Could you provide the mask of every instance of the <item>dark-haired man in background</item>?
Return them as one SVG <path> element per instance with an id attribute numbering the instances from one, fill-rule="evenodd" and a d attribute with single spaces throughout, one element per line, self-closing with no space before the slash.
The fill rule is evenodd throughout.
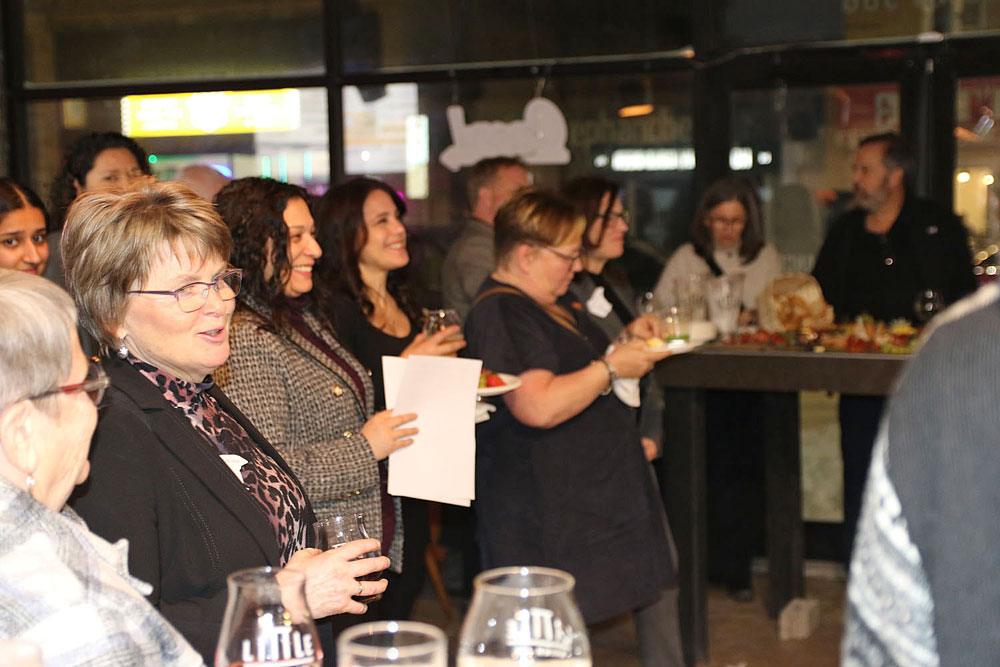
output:
<path id="1" fill-rule="evenodd" d="M 953 213 L 933 202 L 917 197 L 908 191 L 907 180 L 913 166 L 912 150 L 902 138 L 892 133 L 870 136 L 860 141 L 852 168 L 855 207 L 833 222 L 812 270 L 839 321 L 866 314 L 886 323 L 896 318 L 914 319 L 916 305 L 924 292 L 935 291 L 945 306 L 976 290 L 966 229 Z M 860 507 L 860 500 L 884 403 L 883 397 L 842 395 L 840 402 L 841 447 L 844 466 L 844 502 L 845 558 L 849 558 Z"/>

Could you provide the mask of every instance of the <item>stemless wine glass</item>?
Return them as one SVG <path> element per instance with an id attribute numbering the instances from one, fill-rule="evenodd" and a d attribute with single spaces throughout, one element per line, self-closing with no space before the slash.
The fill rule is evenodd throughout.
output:
<path id="1" fill-rule="evenodd" d="M 944 302 L 943 297 L 939 291 L 931 289 L 921 290 L 914 304 L 916 319 L 921 323 L 926 323 L 939 312 L 944 308 Z"/>
<path id="2" fill-rule="evenodd" d="M 457 658 L 457 667 L 478 667 L 488 665 L 521 665 L 542 664 L 569 667 L 588 667 L 592 664 L 589 640 L 583 620 L 572 594 L 575 581 L 568 573 L 555 569 L 536 567 L 508 567 L 485 571 L 476 577 L 473 598 L 462 627 Z"/>
<path id="3" fill-rule="evenodd" d="M 323 654 L 316 628 L 306 601 L 304 591 L 305 578 L 302 573 L 291 569 L 279 570 L 269 567 L 240 570 L 228 576 L 228 600 L 215 656 L 215 667 L 233 667 L 237 665 L 280 665 L 284 667 L 321 667 Z"/>
<path id="4" fill-rule="evenodd" d="M 351 541 L 370 538 L 364 523 L 364 514 L 351 514 L 347 515 L 337 515 L 318 521 L 312 525 L 316 539 L 316 548 L 323 550 L 335 549 Z M 353 597 L 358 601 L 366 604 L 381 599 L 381 593 L 370 595 Z M 381 576 L 381 570 L 357 577 L 360 580 L 377 581 Z M 379 551 L 373 551 L 362 554 L 358 559 L 377 557 L 381 555 Z"/>
<path id="5" fill-rule="evenodd" d="M 337 641 L 337 667 L 381 667 L 385 666 L 412 667 L 447 667 L 447 643 L 444 633 L 437 627 L 424 623 L 408 621 L 382 621 L 354 626 L 341 633 Z"/>
<path id="6" fill-rule="evenodd" d="M 449 326 L 457 325 L 461 326 L 461 319 L 455 309 L 425 309 L 423 311 L 424 322 L 423 323 L 423 333 L 429 336 Z M 460 333 L 453 337 L 458 339 L 462 338 Z"/>
<path id="7" fill-rule="evenodd" d="M 707 287 L 708 311 L 712 322 L 718 330 L 720 335 L 732 334 L 737 330 L 741 309 L 745 276 L 742 272 L 715 277 L 709 281 Z"/>

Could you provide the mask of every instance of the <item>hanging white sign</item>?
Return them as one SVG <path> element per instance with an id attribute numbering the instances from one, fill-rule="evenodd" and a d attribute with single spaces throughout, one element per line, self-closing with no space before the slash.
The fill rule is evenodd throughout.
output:
<path id="1" fill-rule="evenodd" d="M 553 101 L 540 97 L 532 98 L 525 106 L 522 119 L 510 122 L 494 121 L 479 121 L 467 124 L 463 107 L 456 105 L 447 106 L 446 112 L 453 143 L 442 151 L 439 158 L 441 163 L 452 172 L 456 172 L 463 167 L 472 165 L 484 158 L 503 156 L 519 156 L 526 164 L 533 165 L 567 164 L 570 160 L 570 150 L 565 146 L 568 135 L 567 121 L 559 108 Z"/>

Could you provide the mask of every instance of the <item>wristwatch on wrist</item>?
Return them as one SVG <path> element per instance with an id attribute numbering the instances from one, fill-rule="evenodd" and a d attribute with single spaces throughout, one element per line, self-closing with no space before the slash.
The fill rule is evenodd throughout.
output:
<path id="1" fill-rule="evenodd" d="M 602 397 L 608 395 L 612 390 L 613 384 L 617 377 L 617 372 L 613 365 L 608 361 L 606 357 L 602 357 L 598 359 L 605 366 L 608 376 L 608 385 L 601 393 Z"/>

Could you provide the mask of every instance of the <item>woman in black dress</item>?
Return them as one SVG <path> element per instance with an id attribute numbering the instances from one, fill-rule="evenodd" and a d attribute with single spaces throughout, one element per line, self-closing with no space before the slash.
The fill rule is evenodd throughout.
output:
<path id="1" fill-rule="evenodd" d="M 516 195 L 500 209 L 495 222 L 496 268 L 482 286 L 465 324 L 469 355 L 483 359 L 487 368 L 518 375 L 523 385 L 497 400 L 497 413 L 477 428 L 476 507 L 484 566 L 541 565 L 569 571 L 576 579 L 575 596 L 588 625 L 634 611 L 643 665 L 683 665 L 676 617 L 669 614 L 669 588 L 676 586 L 676 574 L 669 547 L 662 506 L 650 475 L 633 414 L 611 391 L 616 378 L 640 378 L 669 352 L 652 352 L 641 339 L 619 345 L 608 353 L 609 336 L 565 295 L 575 272 L 581 269 L 580 252 L 584 220 L 568 201 L 551 194 L 529 190 Z M 654 333 L 647 318 L 629 324 L 630 333 L 642 337 Z"/>
<path id="2" fill-rule="evenodd" d="M 376 410 L 384 410 L 385 402 L 381 357 L 385 356 L 432 355 L 453 355 L 466 345 L 456 325 L 427 337 L 423 335 L 399 278 L 400 271 L 410 262 L 406 244 L 406 229 L 402 222 L 406 207 L 400 195 L 383 182 L 368 178 L 358 178 L 330 189 L 315 205 L 317 239 L 323 251 L 323 258 L 317 266 L 320 282 L 334 290 L 334 296 L 321 305 L 341 344 L 367 368 L 372 378 Z M 391 583 L 379 606 L 380 613 L 384 618 L 400 619 L 409 617 L 415 599 L 423 585 L 425 548 L 428 540 L 428 515 L 425 501 L 405 497 L 402 501 L 403 526 L 406 537 L 401 574 L 385 573 Z"/>

